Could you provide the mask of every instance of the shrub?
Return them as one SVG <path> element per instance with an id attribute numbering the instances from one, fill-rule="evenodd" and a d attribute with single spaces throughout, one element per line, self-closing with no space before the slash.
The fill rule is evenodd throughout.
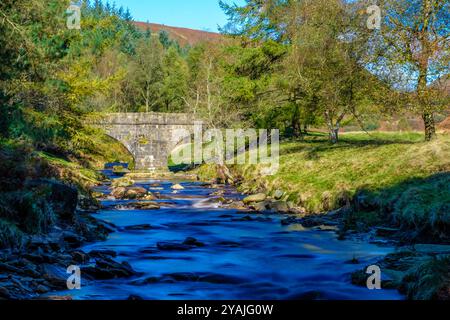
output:
<path id="1" fill-rule="evenodd" d="M 17 248 L 18 249 L 22 248 L 24 241 L 24 236 L 22 232 L 15 225 L 4 220 L 0 219 L 0 249 L 13 249 Z"/>
<path id="2" fill-rule="evenodd" d="M 24 229 L 27 232 L 35 234 L 43 233 L 47 233 L 52 225 L 53 226 L 56 221 L 56 217 L 53 210 L 52 206 L 47 202 L 45 198 L 39 198 L 34 194 L 28 195 L 22 199 L 22 205 L 24 205 L 23 223 Z"/>
<path id="3" fill-rule="evenodd" d="M 53 208 L 42 193 L 23 190 L 21 191 L 6 193 L 1 194 L 0 209 L 0 218 L 15 222 L 22 231 L 34 234 L 44 233 L 48 232 L 51 226 L 55 223 L 56 219 Z"/>
<path id="4" fill-rule="evenodd" d="M 427 261 L 419 265 L 406 275 L 403 280 L 402 289 L 407 295 L 409 299 L 416 300 L 436 300 L 441 299 L 440 294 L 448 288 L 450 284 L 450 256 L 446 256 L 442 257 L 434 257 Z"/>
<path id="5" fill-rule="evenodd" d="M 450 198 L 450 174 L 442 173 L 435 176 L 429 179 L 422 180 L 418 180 L 417 183 L 412 183 L 400 196 L 394 205 L 393 215 L 394 221 L 404 226 L 409 227 L 421 232 L 429 232 L 432 230 L 435 236 L 439 236 L 447 234 L 450 229 L 450 205 L 448 201 Z"/>

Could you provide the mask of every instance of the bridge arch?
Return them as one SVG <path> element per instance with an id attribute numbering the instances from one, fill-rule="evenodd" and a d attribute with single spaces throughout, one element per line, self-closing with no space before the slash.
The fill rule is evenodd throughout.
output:
<path id="1" fill-rule="evenodd" d="M 167 169 L 169 156 L 172 150 L 181 142 L 189 138 L 194 131 L 195 125 L 202 124 L 196 121 L 192 115 L 186 114 L 158 113 L 112 113 L 95 120 L 92 124 L 103 129 L 107 135 L 119 141 L 130 151 L 135 161 L 135 170 L 142 170 Z M 180 132 L 187 133 L 179 135 Z M 173 133 L 178 132 L 178 136 Z"/>

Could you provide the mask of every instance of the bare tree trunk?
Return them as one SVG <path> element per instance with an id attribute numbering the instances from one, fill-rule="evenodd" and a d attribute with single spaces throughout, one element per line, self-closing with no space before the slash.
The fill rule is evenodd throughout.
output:
<path id="1" fill-rule="evenodd" d="M 429 20 L 431 16 L 432 9 L 432 5 L 429 0 L 425 0 L 422 7 L 423 23 L 423 27 L 419 38 L 421 46 L 421 54 L 419 60 L 419 74 L 417 91 L 420 107 L 423 111 L 422 116 L 424 122 L 425 132 L 425 140 L 430 141 L 436 137 L 436 129 L 434 116 L 429 103 L 427 95 L 428 87 L 427 79 L 428 77 L 429 61 L 432 49 L 431 49 L 427 31 L 428 26 L 430 22 Z"/>
<path id="2" fill-rule="evenodd" d="M 325 112 L 325 118 L 327 121 L 328 126 L 329 130 L 329 139 L 332 144 L 335 144 L 339 142 L 339 134 L 341 123 L 346 115 L 344 111 L 338 118 L 335 123 L 336 124 L 333 124 L 333 120 L 329 112 Z"/>
<path id="3" fill-rule="evenodd" d="M 436 136 L 436 129 L 434 115 L 431 113 L 425 112 L 422 116 L 424 122 L 425 128 L 425 139 L 426 141 L 430 141 L 434 139 Z"/>
<path id="4" fill-rule="evenodd" d="M 335 129 L 330 129 L 329 136 L 330 142 L 334 144 L 338 143 L 339 139 L 339 129 L 337 129 L 333 128 Z"/>
<path id="5" fill-rule="evenodd" d="M 293 135 L 295 138 L 299 138 L 303 136 L 302 133 L 302 128 L 300 116 L 299 106 L 295 104 L 294 109 L 291 121 L 292 123 Z"/>
<path id="6" fill-rule="evenodd" d="M 148 114 L 149 110 L 149 89 L 147 85 L 146 92 L 146 100 L 145 98 L 146 102 L 146 111 Z"/>

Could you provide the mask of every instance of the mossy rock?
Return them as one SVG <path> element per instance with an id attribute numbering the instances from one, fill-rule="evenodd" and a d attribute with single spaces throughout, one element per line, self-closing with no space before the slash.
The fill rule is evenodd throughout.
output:
<path id="1" fill-rule="evenodd" d="M 124 175 L 131 172 L 130 171 L 130 170 L 126 168 L 125 168 L 122 166 L 114 166 L 112 172 L 113 170 L 113 174 L 118 175 Z"/>
<path id="2" fill-rule="evenodd" d="M 119 187 L 128 187 L 132 186 L 135 182 L 130 178 L 129 177 L 126 177 L 122 178 L 113 180 L 112 185 L 112 186 L 116 188 Z"/>
<path id="3" fill-rule="evenodd" d="M 259 193 L 257 194 L 251 195 L 247 197 L 243 200 L 244 204 L 256 203 L 265 201 L 267 199 L 267 195 L 263 193 Z"/>

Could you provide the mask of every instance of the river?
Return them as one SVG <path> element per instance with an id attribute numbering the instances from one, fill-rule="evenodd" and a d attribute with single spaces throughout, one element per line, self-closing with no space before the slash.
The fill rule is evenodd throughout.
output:
<path id="1" fill-rule="evenodd" d="M 352 285 L 350 279 L 351 273 L 373 263 L 381 257 L 393 251 L 393 248 L 351 240 L 339 241 L 335 232 L 307 229 L 299 225 L 282 226 L 281 221 L 284 217 L 278 214 L 262 215 L 247 215 L 234 210 L 220 208 L 210 200 L 215 189 L 208 188 L 197 182 L 181 182 L 185 189 L 175 192 L 171 189 L 172 181 L 141 181 L 136 184 L 171 199 L 161 200 L 162 206 L 160 210 L 135 210 L 126 206 L 131 201 L 107 200 L 102 202 L 104 208 L 95 217 L 115 225 L 117 229 L 106 241 L 87 245 L 82 248 L 86 253 L 92 250 L 113 250 L 117 252 L 117 261 L 127 261 L 140 275 L 134 278 L 103 281 L 82 281 L 82 289 L 60 293 L 70 295 L 75 299 L 86 300 L 121 300 L 133 295 L 149 300 L 158 299 L 171 300 L 175 299 L 190 300 L 216 299 L 221 300 L 260 299 L 264 300 L 279 299 L 385 300 L 403 299 L 396 290 L 370 290 Z M 158 242 L 182 242 L 190 236 L 203 244 L 188 250 L 164 250 L 157 246 Z M 230 198 L 243 198 L 233 189 L 227 187 L 225 197 Z M 96 190 L 108 193 L 108 186 L 102 186 Z M 143 230 L 132 226 L 152 225 Z"/>

